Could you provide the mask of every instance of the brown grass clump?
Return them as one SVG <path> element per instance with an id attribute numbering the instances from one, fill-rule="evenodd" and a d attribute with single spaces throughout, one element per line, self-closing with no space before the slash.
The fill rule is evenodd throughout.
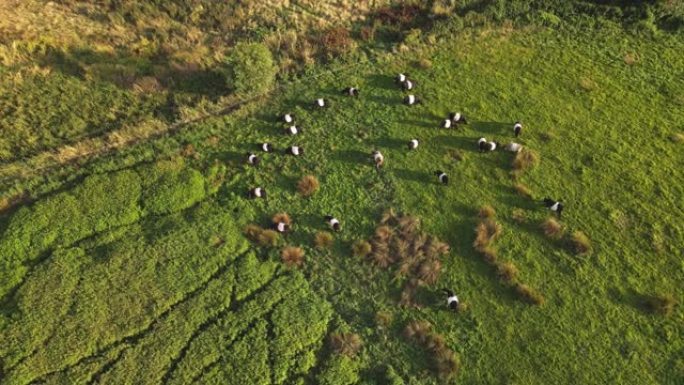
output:
<path id="1" fill-rule="evenodd" d="M 598 87 L 596 83 L 593 79 L 586 77 L 582 77 L 579 81 L 579 85 L 582 90 L 589 92 L 594 91 Z"/>
<path id="2" fill-rule="evenodd" d="M 447 382 L 457 374 L 460 368 L 460 362 L 457 355 L 446 345 L 446 341 L 443 336 L 432 331 L 432 325 L 426 321 L 413 321 L 406 325 L 403 334 L 407 338 L 415 341 L 425 349 L 430 352 L 438 376 L 443 380 Z"/>
<path id="3" fill-rule="evenodd" d="M 639 60 L 638 56 L 635 53 L 629 52 L 624 55 L 623 60 L 625 64 L 630 66 L 636 64 Z"/>
<path id="4" fill-rule="evenodd" d="M 352 246 L 352 252 L 355 257 L 365 257 L 369 255 L 372 251 L 372 247 L 370 243 L 364 240 L 360 240 L 355 242 Z"/>
<path id="5" fill-rule="evenodd" d="M 532 198 L 532 191 L 526 186 L 520 183 L 516 183 L 514 186 L 515 191 L 521 196 L 525 197 L 526 198 Z"/>
<path id="6" fill-rule="evenodd" d="M 490 205 L 484 205 L 479 209 L 478 216 L 481 218 L 493 218 L 496 214 L 495 209 Z"/>
<path id="7" fill-rule="evenodd" d="M 282 222 L 288 225 L 291 225 L 292 221 L 288 214 L 284 212 L 283 212 L 275 214 L 272 218 L 272 223 L 277 224 L 281 222 Z"/>
<path id="8" fill-rule="evenodd" d="M 497 264 L 497 273 L 500 279 L 504 282 L 510 284 L 515 282 L 517 278 L 519 272 L 516 266 L 511 262 L 505 262 L 503 263 Z"/>
<path id="9" fill-rule="evenodd" d="M 334 239 L 332 234 L 329 232 L 324 231 L 320 231 L 315 234 L 314 241 L 316 248 L 321 249 L 330 248 L 333 244 Z"/>
<path id="10" fill-rule="evenodd" d="M 302 265 L 304 258 L 304 250 L 298 247 L 288 246 L 281 250 L 281 259 L 287 266 L 292 267 L 298 267 Z"/>
<path id="11" fill-rule="evenodd" d="M 354 333 L 335 333 L 330 336 L 330 342 L 332 350 L 338 354 L 345 355 L 351 357 L 355 356 L 362 347 L 362 342 L 361 338 L 358 334 Z"/>
<path id="12" fill-rule="evenodd" d="M 393 231 L 392 231 L 391 227 L 387 226 L 388 225 L 384 225 L 376 228 L 375 233 L 375 238 L 380 241 L 385 242 L 389 240 L 392 235 Z"/>
<path id="13" fill-rule="evenodd" d="M 393 320 L 393 316 L 390 312 L 384 311 L 378 311 L 375 315 L 375 317 L 374 317 L 376 325 L 380 328 L 384 329 L 388 328 L 391 324 Z"/>
<path id="14" fill-rule="evenodd" d="M 305 197 L 308 197 L 312 195 L 317 192 L 320 186 L 318 179 L 312 175 L 307 175 L 301 178 L 298 183 L 297 188 L 300 194 Z"/>
<path id="15" fill-rule="evenodd" d="M 419 68 L 424 69 L 428 69 L 432 68 L 433 64 L 429 59 L 423 58 L 416 62 L 416 66 Z"/>
<path id="16" fill-rule="evenodd" d="M 565 230 L 562 224 L 558 222 L 555 218 L 549 217 L 540 226 L 544 233 L 546 237 L 553 239 L 559 239 L 562 237 Z"/>
<path id="17" fill-rule="evenodd" d="M 537 291 L 529 286 L 525 284 L 518 283 L 515 287 L 516 293 L 529 303 L 535 305 L 540 305 L 544 304 L 545 300 L 542 294 Z"/>
<path id="18" fill-rule="evenodd" d="M 422 343 L 422 342 L 426 341 L 432 329 L 432 325 L 427 321 L 413 321 L 408 323 L 404 329 L 403 333 L 405 337 L 410 339 L 414 339 Z"/>
<path id="19" fill-rule="evenodd" d="M 438 279 L 441 272 L 442 267 L 442 263 L 438 260 L 432 260 L 426 261 L 420 264 L 418 271 L 418 278 L 428 284 L 432 284 L 436 283 Z"/>
<path id="20" fill-rule="evenodd" d="M 354 41 L 351 37 L 350 32 L 347 28 L 340 26 L 329 29 L 320 35 L 319 41 L 326 51 L 329 56 L 334 56 L 339 55 L 349 50 L 354 47 Z"/>
<path id="21" fill-rule="evenodd" d="M 573 250 L 577 255 L 585 255 L 591 252 L 592 248 L 590 239 L 581 231 L 575 231 L 572 235 L 570 239 L 570 243 Z"/>
<path id="22" fill-rule="evenodd" d="M 496 249 L 489 247 L 485 247 L 479 250 L 478 250 L 482 255 L 483 260 L 487 263 L 491 265 L 496 265 L 498 261 L 498 254 L 496 250 Z"/>
<path id="23" fill-rule="evenodd" d="M 658 295 L 651 296 L 646 299 L 646 305 L 649 311 L 653 313 L 659 314 L 665 316 L 669 316 L 673 311 L 678 302 L 671 294 L 656 294 Z"/>
<path id="24" fill-rule="evenodd" d="M 501 225 L 495 221 L 491 219 L 485 219 L 477 225 L 475 230 L 476 238 L 473 244 L 474 248 L 479 251 L 483 249 L 489 245 L 501 233 L 502 229 Z"/>
<path id="25" fill-rule="evenodd" d="M 264 229 L 257 225 L 251 224 L 245 227 L 244 232 L 245 236 L 253 242 L 263 247 L 275 247 L 277 244 L 279 239 L 279 235 L 276 231 L 268 229 Z"/>
<path id="26" fill-rule="evenodd" d="M 514 209 L 511 216 L 512 220 L 519 224 L 525 223 L 526 219 L 526 214 L 524 210 L 522 209 Z"/>
<path id="27" fill-rule="evenodd" d="M 684 142 L 684 134 L 682 133 L 675 133 L 670 136 L 670 140 L 675 143 L 680 143 Z"/>
<path id="28" fill-rule="evenodd" d="M 526 148 L 524 148 L 518 152 L 513 160 L 512 164 L 513 170 L 524 170 L 529 169 L 534 167 L 538 164 L 540 159 L 538 154 L 536 152 Z"/>

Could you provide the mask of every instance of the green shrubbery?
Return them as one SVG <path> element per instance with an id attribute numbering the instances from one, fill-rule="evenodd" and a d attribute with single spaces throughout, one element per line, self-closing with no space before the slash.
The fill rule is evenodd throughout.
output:
<path id="1" fill-rule="evenodd" d="M 204 179 L 200 172 L 185 166 L 181 157 L 173 160 L 162 161 L 142 168 L 140 172 L 143 190 L 142 202 L 143 208 L 149 214 L 166 214 L 182 210 L 189 207 L 203 199 L 206 193 Z"/>
<path id="2" fill-rule="evenodd" d="M 271 53 L 265 45 L 258 43 L 240 43 L 234 47 L 226 59 L 227 69 L 227 82 L 229 87 L 235 92 L 244 96 L 249 96 L 261 94 L 271 89 L 275 82 L 275 76 L 277 72 L 277 67 L 274 63 Z"/>

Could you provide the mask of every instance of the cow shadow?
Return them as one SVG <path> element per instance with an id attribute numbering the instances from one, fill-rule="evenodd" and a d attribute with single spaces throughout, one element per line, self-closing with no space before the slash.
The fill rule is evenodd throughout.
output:
<path id="1" fill-rule="evenodd" d="M 504 135 L 512 133 L 513 122 L 496 122 L 480 121 L 476 121 L 471 123 L 473 129 L 484 134 L 495 135 Z"/>

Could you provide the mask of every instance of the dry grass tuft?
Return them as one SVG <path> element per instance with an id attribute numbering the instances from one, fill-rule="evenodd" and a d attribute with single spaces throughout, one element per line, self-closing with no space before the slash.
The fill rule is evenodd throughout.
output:
<path id="1" fill-rule="evenodd" d="M 420 264 L 418 271 L 418 278 L 428 284 L 432 284 L 436 283 L 438 279 L 441 272 L 442 267 L 442 263 L 438 260 L 429 260 Z"/>
<path id="2" fill-rule="evenodd" d="M 497 264 L 497 273 L 500 279 L 504 282 L 510 284 L 516 282 L 517 278 L 519 272 L 517 267 L 511 262 L 505 262 L 503 263 Z"/>
<path id="3" fill-rule="evenodd" d="M 305 197 L 308 197 L 312 195 L 317 192 L 320 186 L 318 179 L 312 175 L 303 176 L 298 183 L 297 188 L 300 194 Z"/>
<path id="4" fill-rule="evenodd" d="M 524 148 L 519 152 L 518 152 L 513 160 L 512 164 L 513 170 L 524 170 L 532 168 L 539 164 L 540 159 L 538 154 L 534 151 L 526 148 Z"/>
<path id="5" fill-rule="evenodd" d="M 629 52 L 624 55 L 623 60 L 625 64 L 630 66 L 636 64 L 639 60 L 639 59 L 638 55 L 632 52 Z"/>
<path id="6" fill-rule="evenodd" d="M 333 244 L 334 240 L 333 235 L 329 232 L 324 231 L 320 231 L 315 234 L 314 241 L 316 248 L 321 249 L 330 248 Z"/>
<path id="7" fill-rule="evenodd" d="M 345 355 L 351 357 L 355 356 L 362 347 L 362 342 L 361 338 L 358 334 L 354 333 L 335 333 L 330 336 L 330 342 L 332 350 L 338 354 Z"/>
<path id="8" fill-rule="evenodd" d="M 489 247 L 485 247 L 479 250 L 478 250 L 482 255 L 483 260 L 487 263 L 491 265 L 496 265 L 498 262 L 498 254 L 496 250 L 496 249 Z"/>
<path id="9" fill-rule="evenodd" d="M 549 217 L 540 226 L 544 233 L 546 237 L 553 239 L 560 239 L 563 235 L 565 230 L 562 224 L 558 222 L 555 218 Z"/>
<path id="10" fill-rule="evenodd" d="M 590 239 L 583 232 L 579 231 L 575 231 L 571 236 L 570 241 L 571 246 L 574 253 L 578 255 L 585 255 L 591 252 L 592 248 Z"/>
<path id="11" fill-rule="evenodd" d="M 488 218 L 493 218 L 496 214 L 496 212 L 494 208 L 490 205 L 484 205 L 479 209 L 478 216 L 483 219 Z"/>
<path id="12" fill-rule="evenodd" d="M 525 284 L 518 283 L 515 287 L 516 293 L 521 297 L 527 302 L 534 305 L 544 305 L 545 299 L 542 294 L 537 291 L 529 286 Z"/>
<path id="13" fill-rule="evenodd" d="M 384 225 L 376 228 L 375 232 L 375 236 L 376 240 L 384 242 L 388 241 L 392 235 L 393 231 L 392 231 L 391 227 L 387 226 L 388 225 Z"/>
<path id="14" fill-rule="evenodd" d="M 428 69 L 432 68 L 433 64 L 429 59 L 423 58 L 416 62 L 416 66 L 419 68 L 424 69 Z"/>
<path id="15" fill-rule="evenodd" d="M 499 236 L 502 230 L 502 226 L 494 220 L 490 219 L 485 219 L 477 225 L 475 230 L 476 236 L 475 240 L 473 244 L 474 248 L 479 251 L 486 247 L 494 240 Z"/>
<path id="16" fill-rule="evenodd" d="M 675 133 L 670 136 L 670 140 L 675 143 L 680 143 L 684 142 L 684 134 L 682 133 Z"/>
<path id="17" fill-rule="evenodd" d="M 279 238 L 279 234 L 275 231 L 268 229 L 264 229 L 257 225 L 251 224 L 245 227 L 244 232 L 245 236 L 253 242 L 263 247 L 274 247 L 277 245 Z"/>
<path id="18" fill-rule="evenodd" d="M 374 319 L 376 324 L 378 328 L 386 329 L 392 324 L 393 320 L 393 316 L 390 312 L 384 311 L 378 311 L 375 315 Z"/>
<path id="19" fill-rule="evenodd" d="M 272 222 L 275 224 L 282 222 L 288 225 L 291 225 L 292 221 L 288 214 L 284 212 L 283 212 L 275 214 L 272 218 Z"/>
<path id="20" fill-rule="evenodd" d="M 521 196 L 531 199 L 533 195 L 531 190 L 526 186 L 520 183 L 516 183 L 514 186 L 515 191 Z"/>
<path id="21" fill-rule="evenodd" d="M 355 242 L 352 246 L 352 252 L 355 257 L 365 257 L 369 255 L 373 250 L 373 249 L 371 245 L 368 241 L 362 240 L 360 240 Z"/>
<path id="22" fill-rule="evenodd" d="M 304 260 L 304 250 L 298 247 L 288 246 L 281 250 L 281 259 L 287 266 L 292 267 L 298 267 L 302 265 Z"/>
<path id="23" fill-rule="evenodd" d="M 411 339 L 415 339 L 420 342 L 426 341 L 428 336 L 431 332 L 433 326 L 427 321 L 413 321 L 408 323 L 404 329 L 403 333 L 405 337 Z"/>
<path id="24" fill-rule="evenodd" d="M 526 221 L 526 212 L 522 209 L 514 209 L 511 216 L 512 220 L 519 224 L 525 223 Z"/>
<path id="25" fill-rule="evenodd" d="M 587 92 L 595 91 L 598 87 L 597 83 L 592 79 L 588 77 L 581 77 L 579 81 L 579 85 L 581 89 Z"/>
<path id="26" fill-rule="evenodd" d="M 670 294 L 656 294 L 658 295 L 651 296 L 646 299 L 646 305 L 649 311 L 653 313 L 658 314 L 665 316 L 671 315 L 675 307 L 678 303 L 676 299 Z"/>

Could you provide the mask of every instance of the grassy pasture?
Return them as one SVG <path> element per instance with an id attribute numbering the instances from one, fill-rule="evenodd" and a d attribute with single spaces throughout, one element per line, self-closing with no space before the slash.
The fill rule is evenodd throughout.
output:
<path id="1" fill-rule="evenodd" d="M 437 31 L 433 43 L 408 45 L 408 50 L 373 64 L 341 65 L 284 91 L 250 116 L 216 118 L 200 123 L 219 137 L 217 146 L 196 144 L 198 161 L 167 160 L 109 174 L 91 176 L 73 188 L 55 194 L 11 215 L 2 228 L 3 286 L 0 351 L 2 383 L 209 383 L 231 381 L 238 383 L 437 383 L 429 353 L 401 335 L 408 321 L 427 320 L 457 354 L 462 366 L 457 383 L 679 383 L 684 375 L 684 314 L 679 306 L 668 318 L 648 313 L 643 303 L 650 294 L 669 293 L 681 302 L 683 225 L 684 151 L 671 137 L 684 130 L 681 41 L 627 36 L 609 25 L 599 31 L 559 31 L 543 28 L 482 30 L 456 34 Z M 451 245 L 439 283 L 419 289 L 420 308 L 397 307 L 404 278 L 351 255 L 352 242 L 371 237 L 382 213 L 389 207 L 421 217 L 423 229 Z M 499 260 L 516 264 L 520 281 L 541 292 L 547 301 L 540 308 L 523 302 L 472 247 L 479 207 L 491 204 L 503 232 L 494 242 Z M 511 153 L 478 154 L 475 143 L 480 136 L 507 142 L 516 119 L 525 125 L 520 142 L 540 155 L 540 165 L 512 176 Z M 540 227 L 549 214 L 535 201 L 547 195 L 567 203 L 562 223 L 567 234 L 580 230 L 589 236 L 593 249 L 587 256 L 574 255 L 566 239 L 547 239 Z M 286 212 L 293 218 L 293 233 L 278 240 L 278 248 L 250 248 L 239 233 L 248 224 L 267 226 L 273 213 Z M 306 149 L 302 158 L 265 153 L 258 169 L 243 166 L 244 155 L 266 139 L 281 149 L 295 143 Z M 426 104 L 410 108 L 400 104 L 402 95 L 390 77 L 401 70 L 411 73 Z M 331 352 L 327 337 L 333 331 L 358 333 L 364 345 L 355 357 Z M 341 218 L 343 228 L 329 249 L 314 248 L 315 233 L 326 229 L 321 217 L 327 213 Z M 280 265 L 280 248 L 285 245 L 300 246 L 306 251 L 301 272 Z M 463 314 L 445 312 L 440 287 L 452 287 L 470 308 Z M 464 111 L 471 124 L 460 130 L 439 129 L 439 121 L 451 110 Z M 304 133 L 286 138 L 275 114 L 293 111 Z M 302 198 L 296 186 L 303 175 L 316 175 L 321 188 L 310 197 Z M 258 184 L 268 189 L 268 200 L 247 201 L 244 192 Z M 368 155 L 377 148 L 386 155 L 386 168 L 376 173 Z M 330 97 L 332 106 L 324 112 L 310 109 L 314 97 Z M 352 84 L 363 90 L 358 100 L 341 96 L 338 91 Z M 439 185 L 432 173 L 439 168 L 450 174 L 450 186 Z M 406 142 L 415 137 L 422 143 L 414 153 L 406 151 Z M 528 186 L 532 199 L 517 194 L 515 184 Z"/>

